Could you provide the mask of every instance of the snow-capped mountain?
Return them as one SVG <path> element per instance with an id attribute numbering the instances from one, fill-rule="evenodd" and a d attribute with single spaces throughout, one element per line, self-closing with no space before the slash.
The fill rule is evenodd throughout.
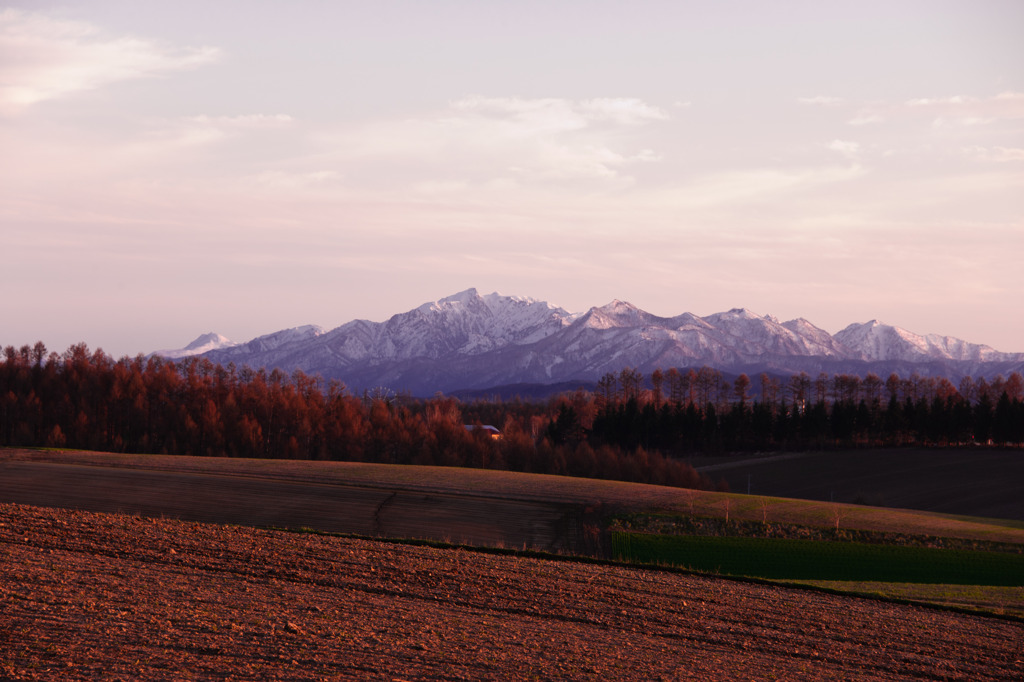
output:
<path id="1" fill-rule="evenodd" d="M 170 359 L 178 359 L 195 355 L 200 355 L 215 350 L 227 348 L 237 345 L 229 339 L 217 333 L 210 332 L 199 336 L 193 341 L 182 349 L 156 351 L 150 355 L 158 355 Z"/>
<path id="2" fill-rule="evenodd" d="M 270 352 L 317 337 L 325 333 L 322 327 L 314 325 L 305 325 L 299 327 L 287 329 L 261 336 L 243 344 L 230 343 L 211 350 L 219 350 L 230 356 L 245 357 L 261 353 Z"/>
<path id="3" fill-rule="evenodd" d="M 836 334 L 834 338 L 847 347 L 857 351 L 872 360 L 903 360 L 907 361 L 938 360 L 989 362 L 1006 360 L 1009 354 L 999 352 L 986 345 L 973 344 L 956 338 L 932 334 L 921 336 L 896 327 L 873 320 L 867 323 L 850 325 Z"/>
<path id="4" fill-rule="evenodd" d="M 701 318 L 688 312 L 670 318 L 658 317 L 620 300 L 579 314 L 530 298 L 480 293 L 470 289 L 377 322 L 356 319 L 328 332 L 315 325 L 284 330 L 239 345 L 208 334 L 181 351 L 159 352 L 172 359 L 203 352 L 213 362 L 300 371 L 342 381 L 354 390 L 382 385 L 420 395 L 525 383 L 549 384 L 592 380 L 630 366 L 648 374 L 656 368 L 712 366 L 727 372 L 855 372 L 939 374 L 952 377 L 968 374 L 995 374 L 1024 369 L 1024 353 L 999 353 L 991 348 L 937 335 L 921 336 L 876 321 L 851 325 L 834 336 L 803 319 L 784 322 L 739 308 Z"/>
<path id="5" fill-rule="evenodd" d="M 558 331 L 571 322 L 574 316 L 560 308 L 528 298 L 502 296 L 496 293 L 481 297 L 474 288 L 424 305 L 408 312 L 396 315 L 381 324 L 357 320 L 328 333 L 324 341 L 329 348 L 353 361 L 378 362 L 389 360 L 407 360 L 422 357 L 437 359 L 452 353 L 460 355 L 475 355 L 499 349 L 509 344 L 518 345 L 534 343 Z"/>

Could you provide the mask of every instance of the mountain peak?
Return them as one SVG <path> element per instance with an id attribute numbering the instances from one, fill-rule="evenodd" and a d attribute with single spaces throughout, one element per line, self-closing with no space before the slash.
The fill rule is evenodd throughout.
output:
<path id="1" fill-rule="evenodd" d="M 202 349 L 208 350 L 212 347 L 221 347 L 227 345 L 235 345 L 228 338 L 214 332 L 201 335 L 185 347 L 185 350 L 190 350 L 194 351 Z"/>
<path id="2" fill-rule="evenodd" d="M 179 359 L 202 354 L 216 350 L 233 347 L 238 345 L 226 337 L 214 332 L 209 332 L 198 337 L 182 349 L 156 351 L 150 355 L 159 355 L 171 359 Z"/>
<path id="3" fill-rule="evenodd" d="M 444 303 L 463 303 L 481 298 L 476 288 L 471 287 L 465 290 L 441 299 L 437 302 Z"/>
<path id="4" fill-rule="evenodd" d="M 702 319 L 710 321 L 714 320 L 719 322 L 736 321 L 776 321 L 769 316 L 763 317 L 746 308 L 733 308 L 728 311 L 712 314 Z"/>
<path id="5" fill-rule="evenodd" d="M 600 307 L 599 309 L 605 312 L 618 314 L 625 313 L 630 313 L 639 311 L 639 309 L 631 303 L 615 299 L 605 305 Z"/>
<path id="6" fill-rule="evenodd" d="M 585 316 L 587 320 L 587 326 L 600 329 L 641 325 L 645 324 L 649 315 L 630 303 L 616 299 L 603 306 L 591 308 Z"/>
<path id="7" fill-rule="evenodd" d="M 453 308 L 463 307 L 481 300 L 481 298 L 476 288 L 470 288 L 463 291 L 432 301 L 426 302 L 415 309 L 422 312 L 434 311 Z"/>

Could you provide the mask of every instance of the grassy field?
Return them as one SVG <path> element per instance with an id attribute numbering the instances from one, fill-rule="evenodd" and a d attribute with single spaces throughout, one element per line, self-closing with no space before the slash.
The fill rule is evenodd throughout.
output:
<path id="1" fill-rule="evenodd" d="M 651 565 L 674 566 L 704 572 L 759 578 L 787 584 L 804 584 L 827 590 L 869 597 L 922 603 L 1024 619 L 1024 554 L 1016 553 L 798 539 L 677 535 L 625 532 L 612 532 L 613 555 L 620 560 Z"/>
<path id="2" fill-rule="evenodd" d="M 816 580 L 1004 586 L 1019 586 L 1024 576 L 1024 554 L 972 550 L 938 549 L 926 547 L 780 538 L 686 536 L 618 532 L 611 534 L 615 559 L 643 563 L 665 563 L 700 571 L 773 579 L 796 580 Z"/>
<path id="3" fill-rule="evenodd" d="M 870 597 L 924 603 L 964 610 L 1008 616 L 1024 620 L 1024 586 L 998 586 L 877 582 L 867 581 L 796 580 L 783 582 L 789 584 L 806 585 L 831 591 Z"/>

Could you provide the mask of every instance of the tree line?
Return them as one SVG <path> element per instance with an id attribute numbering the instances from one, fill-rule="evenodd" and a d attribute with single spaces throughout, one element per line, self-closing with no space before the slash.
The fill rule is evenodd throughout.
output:
<path id="1" fill-rule="evenodd" d="M 100 350 L 91 352 L 85 344 L 75 344 L 62 354 L 48 353 L 42 342 L 33 346 L 5 347 L 0 367 L 0 445 L 83 449 L 114 452 L 236 457 L 310 459 L 470 467 L 611 479 L 696 488 L 713 486 L 684 461 L 639 448 L 626 449 L 610 443 L 594 448 L 585 443 L 554 443 L 546 437 L 550 405 L 519 402 L 500 405 L 485 402 L 465 404 L 444 395 L 422 401 L 380 390 L 353 396 L 342 383 L 304 374 L 216 365 L 206 359 L 190 358 L 175 362 L 157 356 L 113 359 Z M 490 423 L 501 429 L 501 439 L 474 427 Z"/>
<path id="2" fill-rule="evenodd" d="M 755 382 L 743 374 L 730 380 L 713 368 L 655 371 L 648 377 L 631 368 L 603 376 L 592 391 L 577 390 L 542 402 L 486 400 L 463 402 L 440 395 L 425 401 L 380 390 L 353 395 L 342 383 L 304 374 L 216 365 L 201 357 L 172 362 L 156 356 L 115 359 L 78 343 L 59 355 L 39 344 L 5 348 L 0 363 L 0 445 L 90 449 L 116 452 L 238 457 L 314 459 L 473 467 L 635 481 L 690 487 L 713 487 L 712 481 L 697 474 L 684 459 L 701 453 L 870 447 L 1024 444 L 1024 380 L 1019 373 L 993 380 L 965 378 L 956 385 L 943 378 L 917 377 L 796 374 L 785 379 L 762 374 Z M 484 429 L 466 428 L 486 424 L 497 426 L 503 435 L 495 440 Z"/>
<path id="3" fill-rule="evenodd" d="M 593 421 L 585 430 L 592 442 L 642 447 L 675 454 L 878 447 L 991 445 L 1024 446 L 1024 378 L 1018 373 L 992 379 L 965 377 L 956 386 L 946 378 L 891 375 L 884 380 L 872 372 L 863 377 L 847 374 L 809 376 L 803 372 L 784 379 L 761 373 L 756 384 L 744 373 L 729 381 L 720 371 L 706 367 L 697 370 L 656 372 L 647 380 L 633 368 L 606 375 L 597 383 Z M 564 414 L 564 422 L 569 425 L 576 415 Z"/>

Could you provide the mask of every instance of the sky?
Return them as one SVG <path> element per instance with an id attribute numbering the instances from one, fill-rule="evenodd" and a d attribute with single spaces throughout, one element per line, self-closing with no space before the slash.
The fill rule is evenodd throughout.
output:
<path id="1" fill-rule="evenodd" d="M 81 341 L 116 358 L 180 347 L 211 330 L 238 342 L 305 323 L 330 329 L 357 318 L 377 321 L 469 288 L 543 300 L 577 313 L 619 299 L 658 315 L 711 314 L 740 306 L 784 320 L 803 317 L 830 333 L 872 318 L 913 331 L 954 336 L 1009 352 L 1024 352 L 1024 2 L 1009 1 L 705 2 L 631 0 L 401 1 L 116 0 L 0 2 L 0 346 L 44 343 L 55 352 Z"/>

